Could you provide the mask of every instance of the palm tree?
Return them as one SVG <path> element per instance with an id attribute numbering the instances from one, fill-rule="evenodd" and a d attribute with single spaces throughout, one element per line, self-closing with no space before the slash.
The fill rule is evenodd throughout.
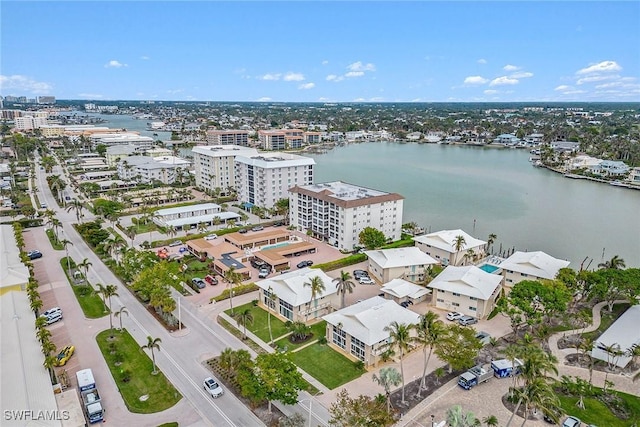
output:
<path id="1" fill-rule="evenodd" d="M 85 208 L 83 204 L 80 200 L 76 199 L 75 199 L 70 202 L 66 209 L 67 212 L 75 211 L 75 216 L 76 214 L 77 221 L 82 222 L 81 219 L 83 215 L 81 211 Z"/>
<path id="2" fill-rule="evenodd" d="M 125 306 L 122 306 L 119 310 L 114 313 L 115 317 L 119 318 L 119 322 L 120 330 L 122 330 L 122 315 L 125 314 L 128 316 L 128 311 Z"/>
<path id="3" fill-rule="evenodd" d="M 492 234 L 489 234 L 487 242 L 487 253 L 488 255 L 492 247 L 495 242 L 497 238 L 497 235 L 494 233 L 490 233 Z"/>
<path id="4" fill-rule="evenodd" d="M 66 259 L 67 259 L 67 264 L 68 270 L 67 268 L 67 273 L 70 279 L 71 279 L 71 273 L 70 260 L 68 252 L 68 245 L 73 245 L 73 242 L 70 241 L 66 239 L 63 239 L 63 240 L 59 242 L 64 247 Z"/>
<path id="5" fill-rule="evenodd" d="M 402 382 L 402 378 L 400 373 L 393 367 L 385 367 L 380 370 L 379 376 L 373 373 L 372 380 L 384 388 L 387 404 L 387 412 L 391 413 L 391 401 L 390 397 L 391 393 L 391 387 L 394 387 L 398 385 Z"/>
<path id="6" fill-rule="evenodd" d="M 30 307 L 37 317 L 39 311 L 43 306 L 43 301 L 38 297 L 31 299 L 30 303 Z"/>
<path id="7" fill-rule="evenodd" d="M 355 286 L 351 280 L 352 278 L 349 272 L 341 271 L 339 277 L 333 280 L 333 282 L 336 282 L 336 289 L 338 294 L 341 295 L 341 308 L 345 308 L 345 297 L 347 292 L 352 293 Z"/>
<path id="8" fill-rule="evenodd" d="M 457 265 L 458 258 L 459 252 L 463 249 L 466 244 L 466 241 L 464 237 L 465 236 L 460 235 L 456 236 L 452 243 L 453 247 L 456 252 L 454 256 L 454 261 L 453 266 Z"/>
<path id="9" fill-rule="evenodd" d="M 89 258 L 84 258 L 84 260 L 80 263 L 77 264 L 77 268 L 78 268 L 85 271 L 84 272 L 85 279 L 87 279 L 88 271 L 90 266 L 92 266 L 92 263 L 87 259 Z"/>
<path id="10" fill-rule="evenodd" d="M 418 398 L 422 390 L 426 389 L 426 373 L 428 364 L 433 351 L 433 347 L 444 332 L 444 323 L 439 319 L 437 314 L 428 310 L 424 315 L 420 316 L 419 322 L 415 327 L 417 335 L 412 338 L 412 342 L 418 345 L 421 345 L 423 350 L 423 357 L 424 361 L 422 378 L 418 392 Z M 429 348 L 428 354 L 427 352 L 427 348 Z"/>
<path id="11" fill-rule="evenodd" d="M 455 405 L 446 411 L 446 416 L 447 422 L 449 427 L 473 427 L 479 425 L 479 421 L 472 412 L 464 412 L 460 405 Z"/>
<path id="12" fill-rule="evenodd" d="M 238 324 L 243 326 L 243 340 L 246 340 L 247 336 L 246 335 L 246 327 L 247 323 L 252 324 L 254 320 L 251 310 L 252 309 L 247 308 L 242 311 L 243 312 L 236 313 L 234 317 L 235 317 L 238 323 Z"/>
<path id="13" fill-rule="evenodd" d="M 311 287 L 311 299 L 314 303 L 314 308 L 318 309 L 317 308 L 317 297 L 323 293 L 326 289 L 324 284 L 320 276 L 315 276 L 310 279 L 310 281 L 303 284 L 303 287 Z M 317 311 L 314 313 L 317 318 Z M 308 311 L 307 316 L 308 318 Z"/>
<path id="14" fill-rule="evenodd" d="M 598 267 L 602 269 L 624 269 L 626 266 L 624 259 L 620 258 L 617 254 L 611 258 L 611 260 L 598 264 Z"/>
<path id="15" fill-rule="evenodd" d="M 153 338 L 149 335 L 147 338 L 147 344 L 140 347 L 143 349 L 147 349 L 151 351 L 153 367 L 152 375 L 158 374 L 157 373 L 155 361 L 155 356 L 154 349 L 156 349 L 160 352 L 160 347 L 161 339 L 159 338 Z"/>
<path id="16" fill-rule="evenodd" d="M 390 341 L 388 347 L 392 350 L 397 349 L 399 353 L 402 381 L 402 397 L 401 402 L 405 404 L 405 386 L 403 364 L 404 355 L 409 352 L 412 339 L 410 335 L 410 331 L 415 326 L 402 323 L 398 323 L 397 321 L 394 321 L 384 328 L 384 331 L 388 332 Z"/>
<path id="17" fill-rule="evenodd" d="M 494 415 L 490 415 L 486 417 L 481 421 L 488 427 L 498 427 L 499 423 L 497 417 Z"/>
<path id="18" fill-rule="evenodd" d="M 229 294 L 231 314 L 233 317 L 233 300 L 234 286 L 241 283 L 241 274 L 236 272 L 234 267 L 232 266 L 225 272 L 223 276 L 225 280 L 229 285 Z"/>
<path id="19" fill-rule="evenodd" d="M 270 340 L 269 344 L 273 344 L 273 337 L 270 318 L 271 316 L 271 309 L 274 308 L 275 310 L 275 302 L 277 298 L 277 296 L 274 292 L 271 286 L 267 289 L 267 293 L 265 296 L 268 298 L 267 303 L 268 321 L 268 325 Z"/>
<path id="20" fill-rule="evenodd" d="M 104 286 L 103 296 L 108 300 L 109 308 L 110 328 L 113 332 L 113 325 L 112 323 L 113 317 L 112 308 L 111 310 L 112 304 L 111 297 L 116 296 L 118 296 L 117 289 L 117 285 L 110 284 L 105 287 Z"/>

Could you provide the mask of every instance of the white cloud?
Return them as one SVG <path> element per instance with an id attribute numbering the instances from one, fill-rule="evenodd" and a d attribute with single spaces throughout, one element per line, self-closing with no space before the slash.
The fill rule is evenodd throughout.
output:
<path id="1" fill-rule="evenodd" d="M 516 71 L 520 69 L 521 67 L 509 64 L 508 64 L 503 67 L 503 69 L 506 71 Z"/>
<path id="2" fill-rule="evenodd" d="M 117 60 L 111 60 L 106 64 L 103 66 L 106 68 L 117 68 L 126 67 L 129 65 L 120 62 Z"/>
<path id="3" fill-rule="evenodd" d="M 572 88 L 571 86 L 565 85 L 560 85 L 555 88 L 554 91 L 562 91 L 571 90 Z"/>
<path id="4" fill-rule="evenodd" d="M 480 76 L 469 76 L 464 79 L 464 84 L 467 85 L 478 85 L 487 83 L 489 80 Z"/>
<path id="5" fill-rule="evenodd" d="M 509 77 L 514 79 L 527 78 L 533 77 L 534 74 L 530 72 L 525 72 L 522 71 L 511 74 Z"/>
<path id="6" fill-rule="evenodd" d="M 329 61 L 328 60 L 324 60 L 320 63 L 323 65 L 328 65 L 329 63 Z"/>
<path id="7" fill-rule="evenodd" d="M 566 95 L 582 94 L 587 92 L 583 90 L 567 90 L 569 91 L 565 91 L 561 94 Z"/>
<path id="8" fill-rule="evenodd" d="M 502 76 L 492 80 L 489 85 L 491 86 L 508 85 L 512 85 L 517 84 L 520 82 L 516 79 L 514 79 L 506 76 Z"/>
<path id="9" fill-rule="evenodd" d="M 487 64 L 487 60 L 482 58 L 481 58 L 477 60 L 477 63 L 480 64 Z"/>
<path id="10" fill-rule="evenodd" d="M 374 64 L 370 63 L 364 64 L 360 61 L 351 64 L 347 66 L 347 69 L 351 71 L 363 71 L 361 72 L 368 71 L 375 71 L 376 69 Z"/>
<path id="11" fill-rule="evenodd" d="M 269 97 L 261 97 L 256 100 L 256 102 L 267 102 L 271 101 L 271 98 Z"/>
<path id="12" fill-rule="evenodd" d="M 98 99 L 103 98 L 103 95 L 99 94 L 85 93 L 79 93 L 77 96 L 84 99 Z"/>
<path id="13" fill-rule="evenodd" d="M 299 89 L 305 89 L 303 90 L 311 89 L 315 87 L 315 83 L 309 82 L 310 83 L 305 83 L 298 86 Z"/>
<path id="14" fill-rule="evenodd" d="M 44 82 L 39 82 L 27 76 L 21 75 L 12 75 L 10 76 L 0 75 L 0 90 L 4 91 L 9 90 L 13 90 L 29 92 L 35 94 L 48 94 L 54 88 L 51 84 Z"/>
<path id="15" fill-rule="evenodd" d="M 365 102 L 366 100 L 367 99 L 360 97 L 362 98 L 356 98 L 351 102 Z"/>
<path id="16" fill-rule="evenodd" d="M 581 85 L 587 83 L 589 83 L 601 81 L 618 79 L 621 76 L 617 75 L 593 75 L 589 76 L 583 77 L 577 80 L 576 84 Z"/>
<path id="17" fill-rule="evenodd" d="M 185 90 L 182 89 L 176 89 L 172 90 L 167 90 L 166 92 L 170 94 L 174 94 L 181 93 Z"/>
<path id="18" fill-rule="evenodd" d="M 355 77 L 360 77 L 364 75 L 364 72 L 362 71 L 349 71 L 343 76 L 348 78 Z"/>
<path id="19" fill-rule="evenodd" d="M 622 70 L 622 67 L 614 61 L 602 61 L 602 62 L 591 65 L 585 68 L 581 69 L 576 72 L 577 75 L 592 74 L 596 74 L 606 72 L 613 72 Z"/>
<path id="20" fill-rule="evenodd" d="M 286 81 L 301 81 L 305 80 L 305 78 L 303 74 L 299 73 L 288 72 L 288 73 L 284 75 L 283 80 Z"/>
<path id="21" fill-rule="evenodd" d="M 148 60 L 152 59 L 148 56 L 144 55 L 140 57 L 140 59 L 144 60 Z"/>
<path id="22" fill-rule="evenodd" d="M 327 81 L 331 81 L 338 82 L 344 80 L 344 78 L 343 76 L 339 76 L 334 74 L 329 74 L 331 75 L 327 75 L 326 79 Z"/>
<path id="23" fill-rule="evenodd" d="M 274 74 L 272 73 L 268 73 L 264 75 L 259 77 L 257 77 L 261 80 L 273 81 L 280 80 L 281 76 L 282 75 L 278 73 Z"/>
<path id="24" fill-rule="evenodd" d="M 493 95 L 499 93 L 499 91 L 490 89 L 483 91 L 484 94 L 489 95 Z"/>

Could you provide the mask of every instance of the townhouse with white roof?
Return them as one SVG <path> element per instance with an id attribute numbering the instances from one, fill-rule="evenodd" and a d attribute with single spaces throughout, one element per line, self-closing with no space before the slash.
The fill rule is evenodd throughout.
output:
<path id="1" fill-rule="evenodd" d="M 379 281 L 383 283 L 391 281 L 392 279 L 401 278 L 409 281 L 416 282 L 423 280 L 426 269 L 430 266 L 438 264 L 438 261 L 428 255 L 417 247 L 409 247 L 367 251 L 363 252 L 369 257 L 369 272 Z"/>
<path id="2" fill-rule="evenodd" d="M 174 183 L 176 179 L 178 169 L 184 169 L 191 165 L 189 161 L 173 156 L 160 157 L 138 156 L 130 156 L 121 158 L 117 165 L 117 170 L 119 178 L 123 180 L 134 180 L 144 183 L 150 183 L 154 181 L 159 181 L 166 185 Z"/>
<path id="3" fill-rule="evenodd" d="M 235 158 L 238 156 L 249 157 L 258 156 L 258 151 L 253 148 L 244 147 L 237 145 L 216 145 L 212 146 L 197 146 L 192 149 L 193 156 L 196 186 L 204 190 L 214 191 L 218 187 L 222 194 L 228 194 L 230 188 L 235 189 L 236 185 L 235 178 Z"/>
<path id="4" fill-rule="evenodd" d="M 235 157 L 235 181 L 238 194 L 238 200 L 249 207 L 256 206 L 271 209 L 278 200 L 289 198 L 289 188 L 298 185 L 308 185 L 313 183 L 313 170 L 315 163 L 314 159 L 293 154 L 279 152 L 275 153 L 264 152 L 254 156 L 248 156 L 240 155 Z"/>
<path id="5" fill-rule="evenodd" d="M 419 249 L 437 260 L 444 265 L 460 265 L 471 264 L 474 258 L 481 258 L 486 251 L 487 242 L 477 239 L 460 229 L 454 230 L 444 230 L 428 234 L 415 237 L 413 239 Z M 458 247 L 459 236 L 462 244 Z"/>
<path id="6" fill-rule="evenodd" d="M 430 289 L 402 279 L 396 278 L 382 286 L 381 292 L 385 294 L 385 299 L 390 299 L 400 304 L 406 301 L 416 304 L 425 300 L 427 296 L 431 293 Z"/>
<path id="7" fill-rule="evenodd" d="M 326 339 L 330 346 L 353 360 L 361 360 L 366 367 L 376 365 L 381 359 L 391 341 L 389 331 L 385 330 L 394 321 L 405 325 L 418 324 L 420 316 L 416 313 L 400 306 L 396 302 L 375 296 L 322 317 L 327 322 Z M 410 335 L 415 336 L 415 330 L 411 329 Z"/>
<path id="8" fill-rule="evenodd" d="M 517 283 L 524 280 L 535 280 L 544 279 L 553 280 L 560 269 L 568 267 L 571 262 L 555 258 L 541 251 L 529 252 L 516 251 L 509 257 L 500 264 L 504 278 L 504 285 L 507 291 Z"/>
<path id="9" fill-rule="evenodd" d="M 320 269 L 311 269 L 307 267 L 258 281 L 256 285 L 260 288 L 258 300 L 261 307 L 270 311 L 285 321 L 300 322 L 305 322 L 317 320 L 322 316 L 333 311 L 335 307 L 339 306 L 340 302 L 335 281 Z M 313 298 L 309 284 L 314 277 L 319 277 L 323 284 L 325 289 Z"/>
<path id="10" fill-rule="evenodd" d="M 500 293 L 502 280 L 501 276 L 488 273 L 474 266 L 448 266 L 436 277 L 427 286 L 433 290 L 432 301 L 437 308 L 452 311 L 479 318 L 484 318 L 491 312 Z"/>
<path id="11" fill-rule="evenodd" d="M 397 240 L 401 239 L 401 232 L 404 197 L 396 193 L 389 193 L 338 181 L 307 185 L 297 185 L 289 190 L 289 206 L 290 224 L 299 231 L 308 232 L 315 237 L 323 240 L 334 246 L 344 250 L 350 250 L 359 245 L 359 234 L 367 227 L 372 227 L 382 232 L 388 240 Z"/>

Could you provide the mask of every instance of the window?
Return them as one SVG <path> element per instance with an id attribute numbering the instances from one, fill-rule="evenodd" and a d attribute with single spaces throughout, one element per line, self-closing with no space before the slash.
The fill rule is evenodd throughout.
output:
<path id="1" fill-rule="evenodd" d="M 333 326 L 333 343 L 343 349 L 347 348 L 346 347 L 346 334 L 342 329 L 337 327 L 338 326 Z"/>
<path id="2" fill-rule="evenodd" d="M 280 314 L 290 320 L 293 320 L 293 309 L 292 305 L 282 300 L 280 300 Z"/>
<path id="3" fill-rule="evenodd" d="M 459 303 L 453 302 L 452 301 L 452 306 L 459 307 Z"/>
<path id="4" fill-rule="evenodd" d="M 363 361 L 365 360 L 365 346 L 363 342 L 354 337 L 351 337 L 351 353 L 359 359 Z"/>
<path id="5" fill-rule="evenodd" d="M 469 310 L 473 311 L 477 311 L 477 308 L 472 306 L 467 307 L 469 308 Z"/>
<path id="6" fill-rule="evenodd" d="M 438 298 L 437 297 L 437 302 L 442 303 L 446 302 L 443 300 L 445 299 Z"/>
<path id="7" fill-rule="evenodd" d="M 458 293 L 452 292 L 453 296 L 455 296 L 459 297 L 461 295 Z"/>
<path id="8" fill-rule="evenodd" d="M 477 300 L 477 298 L 473 297 L 469 297 L 469 299 L 473 301 Z"/>

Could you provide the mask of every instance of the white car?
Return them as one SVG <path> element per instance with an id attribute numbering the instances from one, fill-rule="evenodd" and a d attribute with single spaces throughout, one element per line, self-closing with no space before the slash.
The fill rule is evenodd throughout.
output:
<path id="1" fill-rule="evenodd" d="M 456 312 L 449 312 L 448 314 L 447 312 L 446 318 L 451 321 L 454 321 L 462 317 L 463 315 L 462 313 Z"/>
<path id="2" fill-rule="evenodd" d="M 374 280 L 373 280 L 369 277 L 363 276 L 358 279 L 358 281 L 359 283 L 365 285 L 370 285 L 375 284 Z"/>
<path id="3" fill-rule="evenodd" d="M 207 377 L 204 381 L 203 386 L 204 384 L 204 388 L 212 397 L 217 398 L 224 394 L 224 392 L 221 386 L 211 377 Z"/>
<path id="4" fill-rule="evenodd" d="M 214 233 L 212 234 L 210 234 L 204 237 L 204 240 L 212 240 L 217 239 L 218 236 Z"/>

